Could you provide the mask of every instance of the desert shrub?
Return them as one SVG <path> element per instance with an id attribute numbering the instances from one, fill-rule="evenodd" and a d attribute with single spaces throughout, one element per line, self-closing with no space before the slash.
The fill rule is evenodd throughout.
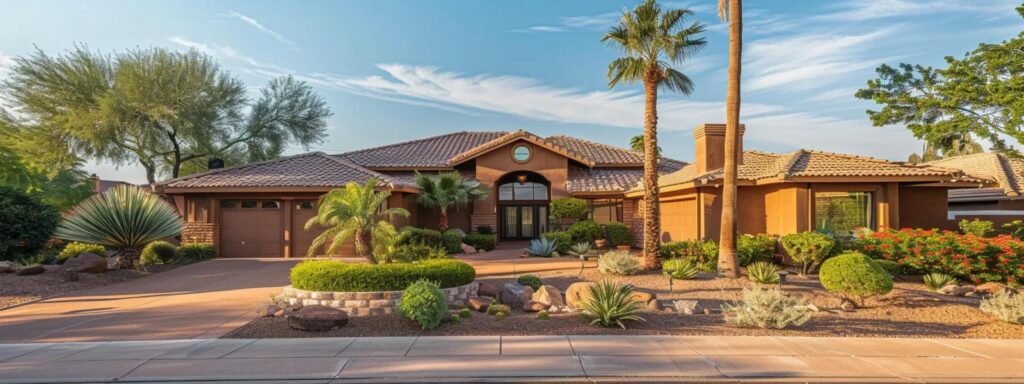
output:
<path id="1" fill-rule="evenodd" d="M 929 272 L 941 272 L 977 284 L 988 281 L 1003 282 L 1013 285 L 1024 281 L 1024 242 L 1009 235 L 1001 235 L 987 238 L 971 235 L 963 235 L 955 232 L 917 229 L 904 229 L 867 232 L 859 235 L 854 246 L 861 252 L 877 259 L 896 261 L 903 267 L 905 273 L 921 274 Z"/>
<path id="2" fill-rule="evenodd" d="M 477 233 L 484 235 L 490 235 L 494 234 L 493 229 L 493 227 L 489 225 L 481 225 L 476 227 L 477 231 Z"/>
<path id="3" fill-rule="evenodd" d="M 819 277 L 821 284 L 828 290 L 850 298 L 863 298 L 869 296 L 885 294 L 893 289 L 893 281 L 888 273 L 867 256 L 860 253 L 850 252 L 829 259 L 822 265 Z"/>
<path id="4" fill-rule="evenodd" d="M 575 198 L 561 198 L 551 201 L 550 206 L 550 216 L 555 219 L 576 219 L 581 220 L 586 218 L 589 213 L 589 207 L 586 200 Z"/>
<path id="5" fill-rule="evenodd" d="M 428 280 L 418 280 L 410 285 L 404 290 L 398 306 L 398 312 L 403 316 L 418 323 L 423 330 L 434 329 L 451 316 L 448 311 L 447 297 L 436 284 Z"/>
<path id="6" fill-rule="evenodd" d="M 571 249 L 572 245 L 574 244 L 572 234 L 568 231 L 553 231 L 551 232 L 547 232 L 541 235 L 550 240 L 557 242 L 556 251 L 561 254 L 568 253 Z"/>
<path id="7" fill-rule="evenodd" d="M 746 266 L 761 261 L 770 262 L 774 259 L 777 241 L 774 237 L 767 235 L 756 235 L 743 234 L 737 238 L 737 256 L 741 266 Z"/>
<path id="8" fill-rule="evenodd" d="M 528 286 L 535 290 L 539 289 L 541 287 L 542 283 L 541 279 L 535 275 L 530 274 L 526 274 L 518 277 L 517 282 L 522 285 Z"/>
<path id="9" fill-rule="evenodd" d="M 1001 291 L 982 301 L 980 307 L 982 311 L 990 314 L 1001 320 L 1016 324 L 1024 324 L 1024 295 Z"/>
<path id="10" fill-rule="evenodd" d="M 993 222 L 979 219 L 968 220 L 964 219 L 959 222 L 958 226 L 962 233 L 968 235 L 972 235 L 982 237 L 990 237 L 995 231 L 995 227 Z"/>
<path id="11" fill-rule="evenodd" d="M 558 243 L 559 242 L 551 240 L 544 236 L 542 236 L 538 239 L 531 240 L 529 247 L 525 248 L 525 251 L 532 256 L 543 257 L 549 257 L 556 256 Z"/>
<path id="12" fill-rule="evenodd" d="M 690 260 L 703 269 L 711 265 L 717 265 L 719 248 L 716 242 L 709 240 L 688 240 L 686 241 L 681 241 L 662 243 L 659 249 L 659 257 L 664 260 L 669 259 L 682 258 Z"/>
<path id="13" fill-rule="evenodd" d="M 486 311 L 487 314 L 497 317 L 500 316 L 503 318 L 511 315 L 511 309 L 508 305 L 502 304 L 491 304 Z"/>
<path id="14" fill-rule="evenodd" d="M 549 312 L 545 310 L 542 310 L 537 313 L 537 317 L 535 317 L 539 320 L 549 320 L 550 316 Z"/>
<path id="15" fill-rule="evenodd" d="M 573 243 L 580 242 L 593 242 L 604 237 L 604 233 L 599 225 L 595 222 L 591 220 L 583 220 L 573 224 L 568 231 L 571 233 Z"/>
<path id="16" fill-rule="evenodd" d="M 71 242 L 65 246 L 63 250 L 56 256 L 56 259 L 59 264 L 63 264 L 66 261 L 77 256 L 82 253 L 92 253 L 101 256 L 106 256 L 106 250 L 104 246 L 98 244 L 94 244 L 78 242 Z"/>
<path id="17" fill-rule="evenodd" d="M 800 326 L 811 318 L 810 309 L 800 305 L 798 301 L 787 296 L 777 289 L 765 288 L 756 285 L 751 288 L 743 290 L 742 301 L 735 303 L 722 305 L 722 311 L 728 324 L 737 326 L 782 329 L 792 326 Z"/>
<path id="18" fill-rule="evenodd" d="M 14 261 L 26 257 L 35 255 L 46 247 L 48 241 L 54 233 L 60 219 L 59 213 L 53 208 L 40 202 L 17 190 L 7 187 L 0 187 L 0 260 Z"/>
<path id="19" fill-rule="evenodd" d="M 751 264 L 747 267 L 748 277 L 750 281 L 762 284 L 780 284 L 780 279 L 779 274 L 780 268 L 776 265 L 767 261 L 759 261 Z"/>
<path id="20" fill-rule="evenodd" d="M 670 276 L 675 279 L 686 280 L 693 278 L 699 272 L 698 267 L 694 262 L 688 259 L 677 258 L 662 261 L 662 268 L 665 275 Z"/>
<path id="21" fill-rule="evenodd" d="M 208 244 L 202 243 L 200 244 L 184 244 L 177 248 L 174 258 L 174 262 L 184 264 L 208 260 L 216 257 L 216 247 L 212 244 Z"/>
<path id="22" fill-rule="evenodd" d="M 1014 220 L 1001 226 L 1002 232 L 1013 237 L 1017 239 L 1024 239 L 1024 220 Z"/>
<path id="23" fill-rule="evenodd" d="M 415 262 L 424 260 L 439 259 L 446 259 L 450 257 L 445 249 L 439 247 L 420 244 L 405 244 L 395 248 L 392 257 L 396 262 Z"/>
<path id="24" fill-rule="evenodd" d="M 460 261 L 451 259 L 436 259 L 413 263 L 375 264 L 353 264 L 336 261 L 320 260 L 304 261 L 292 268 L 290 275 L 292 286 L 299 289 L 314 291 L 339 291 L 356 292 L 379 291 L 396 291 L 403 290 L 416 281 L 425 279 L 438 283 L 440 288 L 448 288 L 460 286 L 473 282 L 475 278 L 475 271 L 472 266 Z"/>
<path id="25" fill-rule="evenodd" d="M 627 321 L 645 321 L 636 314 L 644 307 L 644 303 L 631 299 L 632 289 L 629 285 L 621 284 L 609 280 L 605 280 L 589 286 L 590 298 L 581 303 L 581 315 L 590 320 L 592 325 L 599 325 L 607 327 L 616 326 L 625 329 Z"/>
<path id="26" fill-rule="evenodd" d="M 793 261 L 801 265 L 801 275 L 810 274 L 821 263 L 829 256 L 835 244 L 832 238 L 824 234 L 813 232 L 804 232 L 785 235 L 781 238 L 780 242 L 787 253 Z"/>
<path id="27" fill-rule="evenodd" d="M 431 229 L 406 226 L 400 232 L 398 243 L 399 245 L 414 244 L 425 245 L 439 247 L 444 247 L 442 236 L 441 232 Z"/>
<path id="28" fill-rule="evenodd" d="M 568 253 L 574 256 L 582 256 L 586 255 L 591 251 L 593 247 L 592 243 L 584 242 L 573 244 L 568 252 Z"/>
<path id="29" fill-rule="evenodd" d="M 494 234 L 476 233 L 467 234 L 462 240 L 465 244 L 469 245 L 478 250 L 491 251 L 496 247 L 496 239 Z"/>
<path id="30" fill-rule="evenodd" d="M 874 260 L 877 264 L 891 276 L 894 277 L 898 276 L 902 274 L 903 268 L 900 264 L 894 261 L 878 259 Z"/>
<path id="31" fill-rule="evenodd" d="M 923 275 L 923 282 L 931 291 L 937 291 L 947 286 L 958 284 L 957 279 L 953 276 L 939 272 L 933 272 Z"/>
<path id="32" fill-rule="evenodd" d="M 639 259 L 631 253 L 626 251 L 610 251 L 601 256 L 598 260 L 598 270 L 602 273 L 608 273 L 624 275 L 631 275 L 635 274 L 641 269 L 641 265 Z"/>
<path id="33" fill-rule="evenodd" d="M 462 308 L 457 312 L 457 316 L 461 318 L 471 318 L 473 311 L 468 308 Z"/>
<path id="34" fill-rule="evenodd" d="M 461 230 L 454 229 L 450 229 L 442 234 L 442 244 L 444 249 L 450 254 L 461 253 L 461 246 L 463 239 L 465 235 Z"/>
<path id="35" fill-rule="evenodd" d="M 163 241 L 155 241 L 148 244 L 143 250 L 140 256 L 139 262 L 143 265 L 156 264 L 164 264 L 174 262 L 178 247 L 170 243 Z"/>
<path id="36" fill-rule="evenodd" d="M 613 246 L 626 245 L 632 245 L 632 235 L 628 227 L 624 223 L 618 222 L 607 223 L 604 229 L 606 238 L 609 245 Z"/>

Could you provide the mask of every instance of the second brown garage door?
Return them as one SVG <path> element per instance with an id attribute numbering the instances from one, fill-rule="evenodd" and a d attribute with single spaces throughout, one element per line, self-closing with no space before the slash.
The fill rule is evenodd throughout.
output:
<path id="1" fill-rule="evenodd" d="M 280 202 L 269 200 L 223 200 L 220 204 L 220 236 L 221 242 L 220 251 L 221 257 L 282 257 L 282 240 L 283 234 Z"/>

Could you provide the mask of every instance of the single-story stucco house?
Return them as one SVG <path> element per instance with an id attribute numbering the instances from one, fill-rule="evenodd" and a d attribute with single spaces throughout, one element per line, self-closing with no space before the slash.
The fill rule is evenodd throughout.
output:
<path id="1" fill-rule="evenodd" d="M 450 213 L 450 225 L 470 232 L 483 225 L 493 229 L 501 242 L 532 239 L 549 230 L 548 210 L 550 200 L 574 196 L 589 201 L 593 219 L 601 224 L 619 220 L 632 228 L 640 244 L 642 155 L 634 151 L 567 136 L 540 137 L 524 131 L 507 132 L 459 132 L 334 155 L 316 152 L 205 172 L 158 183 L 156 190 L 172 199 L 187 224 L 181 240 L 186 243 L 214 243 L 223 257 L 296 257 L 304 255 L 317 232 L 303 230 L 304 222 L 314 215 L 318 197 L 329 190 L 376 176 L 392 194 L 388 205 L 408 209 L 413 215 L 395 224 L 436 228 L 439 219 L 433 210 L 418 207 L 411 197 L 417 194 L 413 172 L 455 171 L 477 179 L 492 190 L 486 199 Z M 947 190 L 954 188 L 977 188 L 991 183 L 958 170 L 932 165 L 915 165 L 842 154 L 800 150 L 781 154 L 744 150 L 740 174 L 739 228 L 741 232 L 779 234 L 816 229 L 842 232 L 857 227 L 945 227 Z M 691 164 L 667 158 L 660 159 L 662 241 L 717 237 L 720 212 L 720 185 L 724 148 L 724 124 L 705 124 L 695 129 L 696 160 Z"/>
<path id="2" fill-rule="evenodd" d="M 997 152 L 987 152 L 978 154 L 959 156 L 933 161 L 927 164 L 948 168 L 958 169 L 975 176 L 993 180 L 996 184 L 990 187 L 949 190 L 949 209 L 947 215 L 949 220 L 958 221 L 964 219 L 977 219 L 993 221 L 997 224 L 1001 224 L 1016 220 L 1024 219 L 1024 159 L 1013 157 Z"/>

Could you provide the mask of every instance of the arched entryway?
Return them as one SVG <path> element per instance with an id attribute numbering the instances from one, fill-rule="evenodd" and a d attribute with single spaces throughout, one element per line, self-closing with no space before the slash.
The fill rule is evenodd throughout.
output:
<path id="1" fill-rule="evenodd" d="M 537 173 L 526 171 L 517 171 L 505 175 L 497 182 L 498 221 L 499 233 L 501 240 L 526 240 L 536 238 L 541 234 L 548 231 L 548 223 L 550 196 L 550 182 L 545 178 Z"/>

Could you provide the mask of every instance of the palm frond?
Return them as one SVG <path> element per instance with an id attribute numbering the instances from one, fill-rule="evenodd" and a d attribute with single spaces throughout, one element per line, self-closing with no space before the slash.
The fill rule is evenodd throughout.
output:
<path id="1" fill-rule="evenodd" d="M 616 59 L 609 65 L 608 69 L 609 87 L 613 87 L 621 82 L 630 83 L 634 83 L 642 81 L 644 77 L 645 67 L 646 63 L 641 59 L 633 57 L 625 57 Z"/>
<path id="2" fill-rule="evenodd" d="M 681 93 L 685 95 L 690 95 L 693 91 L 693 83 L 686 75 L 673 68 L 664 68 L 665 79 L 658 84 L 663 88 Z"/>

